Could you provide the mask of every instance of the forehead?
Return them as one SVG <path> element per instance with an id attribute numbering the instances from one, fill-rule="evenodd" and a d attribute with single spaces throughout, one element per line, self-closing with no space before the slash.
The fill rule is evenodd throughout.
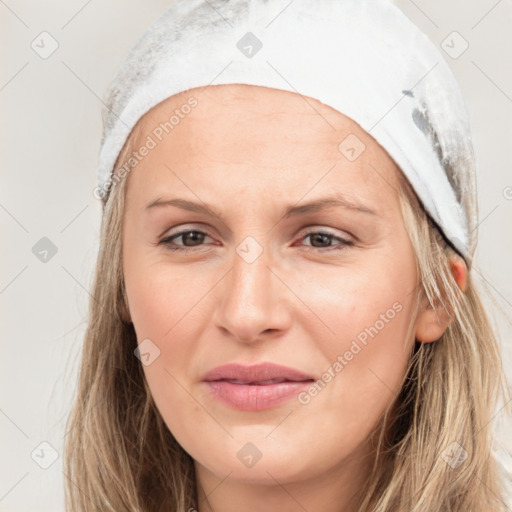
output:
<path id="1" fill-rule="evenodd" d="M 239 84 L 214 86 L 187 91 L 167 99 L 148 112 L 138 123 L 131 140 L 131 150 L 138 150 L 150 136 L 157 144 L 132 171 L 129 176 L 128 202 L 148 200 L 186 185 L 193 191 L 208 191 L 227 196 L 235 190 L 252 190 L 254 194 L 263 193 L 268 197 L 284 195 L 295 200 L 312 190 L 319 193 L 339 186 L 356 198 L 362 194 L 384 195 L 390 202 L 396 199 L 396 182 L 400 171 L 384 149 L 353 120 L 315 99 L 286 91 Z M 193 97 L 197 103 L 193 109 L 180 109 Z M 178 123 L 170 128 L 168 123 L 173 114 L 180 114 Z"/>

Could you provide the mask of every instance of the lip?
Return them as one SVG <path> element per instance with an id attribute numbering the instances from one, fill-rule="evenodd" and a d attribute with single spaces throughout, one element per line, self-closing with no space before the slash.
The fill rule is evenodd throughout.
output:
<path id="1" fill-rule="evenodd" d="M 249 366 L 238 363 L 229 363 L 215 368 L 204 375 L 202 379 L 208 387 L 214 397 L 229 406 L 240 410 L 253 411 L 268 409 L 280 405 L 295 396 L 309 386 L 315 380 L 313 376 L 292 368 L 272 363 L 261 363 Z"/>
<path id="2" fill-rule="evenodd" d="M 225 380 L 229 379 L 250 382 L 256 382 L 274 379 L 282 379 L 290 381 L 295 381 L 314 380 L 313 376 L 292 368 L 268 362 L 264 362 L 253 365 L 246 365 L 239 363 L 229 363 L 212 369 L 203 376 L 202 380 L 208 381 Z"/>

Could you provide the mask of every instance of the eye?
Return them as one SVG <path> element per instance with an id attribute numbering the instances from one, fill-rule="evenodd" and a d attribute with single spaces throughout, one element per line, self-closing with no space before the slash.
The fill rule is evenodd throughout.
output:
<path id="1" fill-rule="evenodd" d="M 191 250 L 203 243 L 205 236 L 208 237 L 207 233 L 197 230 L 184 230 L 161 240 L 157 245 L 164 245 L 171 250 L 187 252 Z M 178 245 L 174 243 L 174 240 L 180 239 L 181 238 L 183 245 L 178 244 Z M 192 245 L 187 245 L 189 243 Z"/>
<path id="2" fill-rule="evenodd" d="M 321 252 L 325 252 L 335 250 L 340 250 L 352 245 L 353 245 L 353 242 L 324 231 L 311 231 L 303 235 L 302 239 L 309 239 L 312 245 L 306 245 L 307 250 L 317 250 Z M 336 245 L 332 245 L 332 240 L 337 240 L 339 243 Z M 315 246 L 317 243 L 321 245 L 319 247 Z M 330 245 L 324 245 L 328 243 Z"/>
<path id="3" fill-rule="evenodd" d="M 210 237 L 205 232 L 197 230 L 184 230 L 162 239 L 157 245 L 163 245 L 171 250 L 176 251 L 189 252 L 204 244 L 205 237 Z M 310 231 L 302 235 L 301 240 L 310 239 L 311 245 L 305 245 L 306 250 L 316 250 L 320 252 L 325 252 L 335 250 L 340 250 L 352 245 L 353 242 L 324 231 Z M 176 244 L 175 240 L 181 239 L 182 244 Z M 336 240 L 340 243 L 332 245 L 333 240 Z M 319 246 L 314 245 L 319 243 Z"/>

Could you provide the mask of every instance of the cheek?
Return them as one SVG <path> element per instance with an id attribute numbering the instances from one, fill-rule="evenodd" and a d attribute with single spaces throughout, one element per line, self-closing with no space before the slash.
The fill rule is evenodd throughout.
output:
<path id="1" fill-rule="evenodd" d="M 183 387 L 188 387 L 187 379 L 191 372 L 200 337 L 198 333 L 208 316 L 204 311 L 205 302 L 200 301 L 205 289 L 196 281 L 192 282 L 189 275 L 183 275 L 157 261 L 149 262 L 130 256 L 125 259 L 125 284 L 129 302 L 130 313 L 139 344 L 150 339 L 151 364 L 144 365 L 143 369 L 154 399 L 165 420 L 172 415 L 172 411 L 176 409 L 186 410 L 194 414 L 200 410 L 194 411 L 195 405 Z"/>
<path id="2" fill-rule="evenodd" d="M 361 309 L 358 314 L 353 314 L 351 321 L 337 327 L 345 329 L 346 335 L 339 339 L 338 346 L 331 353 L 329 359 L 334 362 L 333 373 L 337 375 L 333 382 L 332 393 L 338 397 L 343 406 L 343 415 L 355 422 L 359 419 L 371 420 L 367 424 L 370 428 L 397 393 L 406 370 L 413 344 L 413 338 L 407 339 L 411 312 L 409 306 L 397 301 L 383 305 L 383 309 L 369 311 Z"/>
<path id="3" fill-rule="evenodd" d="M 157 403 L 169 403 L 170 398 L 177 407 L 180 401 L 185 401 L 182 405 L 186 405 L 187 397 L 181 393 L 180 383 L 186 386 L 185 378 L 190 374 L 200 337 L 198 331 L 204 320 L 204 313 L 199 299 L 201 294 L 195 286 L 186 285 L 173 273 L 159 271 L 142 275 L 126 283 L 127 293 L 130 298 L 130 311 L 138 342 L 149 339 L 158 355 L 152 364 L 144 367 L 148 382 Z"/>
<path id="4" fill-rule="evenodd" d="M 149 338 L 157 348 L 158 356 L 149 364 L 142 367 L 155 404 L 168 428 L 177 438 L 182 446 L 194 446 L 193 439 L 204 437 L 204 411 L 196 400 L 192 398 L 188 379 L 192 372 L 194 356 L 197 352 L 197 331 L 201 306 L 198 301 L 201 294 L 195 287 L 183 284 L 174 272 L 172 276 L 167 272 L 157 271 L 137 275 L 131 274 L 132 280 L 128 279 L 126 285 L 132 319 L 139 343 Z"/>
<path id="5" fill-rule="evenodd" d="M 415 271 L 411 262 L 404 260 L 402 264 L 387 261 L 377 261 L 363 269 L 346 268 L 321 270 L 313 277 L 310 272 L 306 281 L 295 278 L 293 289 L 315 315 L 300 314 L 299 320 L 306 331 L 316 335 L 309 337 L 315 344 L 331 361 L 335 360 L 337 355 L 351 349 L 353 354 L 346 354 L 349 359 L 363 359 L 362 353 L 370 352 L 383 361 L 395 354 L 399 357 L 410 344 L 410 340 L 406 340 L 407 330 L 409 326 L 415 279 Z"/>
<path id="6" fill-rule="evenodd" d="M 408 332 L 411 321 L 415 272 L 413 261 L 403 259 L 401 266 L 392 259 L 386 259 L 365 272 L 339 272 L 325 285 L 316 288 L 313 294 L 311 284 L 301 290 L 305 300 L 318 315 L 322 324 L 315 318 L 308 323 L 307 331 L 316 333 L 314 349 L 321 351 L 326 361 L 319 384 L 311 388 L 311 392 L 304 396 L 304 402 L 309 402 L 308 408 L 320 414 L 327 410 L 346 425 L 352 425 L 354 439 L 368 433 L 398 391 L 409 361 L 414 341 L 413 331 Z M 313 330 L 313 324 L 320 325 Z"/>
<path id="7" fill-rule="evenodd" d="M 162 340 L 170 340 L 178 330 L 183 336 L 183 330 L 187 325 L 191 325 L 191 318 L 197 317 L 198 312 L 201 308 L 200 299 L 204 288 L 197 279 L 186 273 L 177 272 L 174 267 L 163 264 L 159 261 L 147 261 L 127 258 L 125 269 L 125 284 L 129 302 L 130 312 L 139 340 L 147 337 Z"/>

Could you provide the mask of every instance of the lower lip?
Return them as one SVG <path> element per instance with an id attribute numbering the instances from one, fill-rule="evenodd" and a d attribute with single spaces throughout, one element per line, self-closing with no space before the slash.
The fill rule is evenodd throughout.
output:
<path id="1" fill-rule="evenodd" d="M 313 381 L 290 381 L 279 383 L 264 385 L 236 384 L 225 381 L 205 381 L 214 396 L 226 405 L 240 410 L 253 411 L 263 410 L 275 407 L 289 400 L 311 385 Z"/>

